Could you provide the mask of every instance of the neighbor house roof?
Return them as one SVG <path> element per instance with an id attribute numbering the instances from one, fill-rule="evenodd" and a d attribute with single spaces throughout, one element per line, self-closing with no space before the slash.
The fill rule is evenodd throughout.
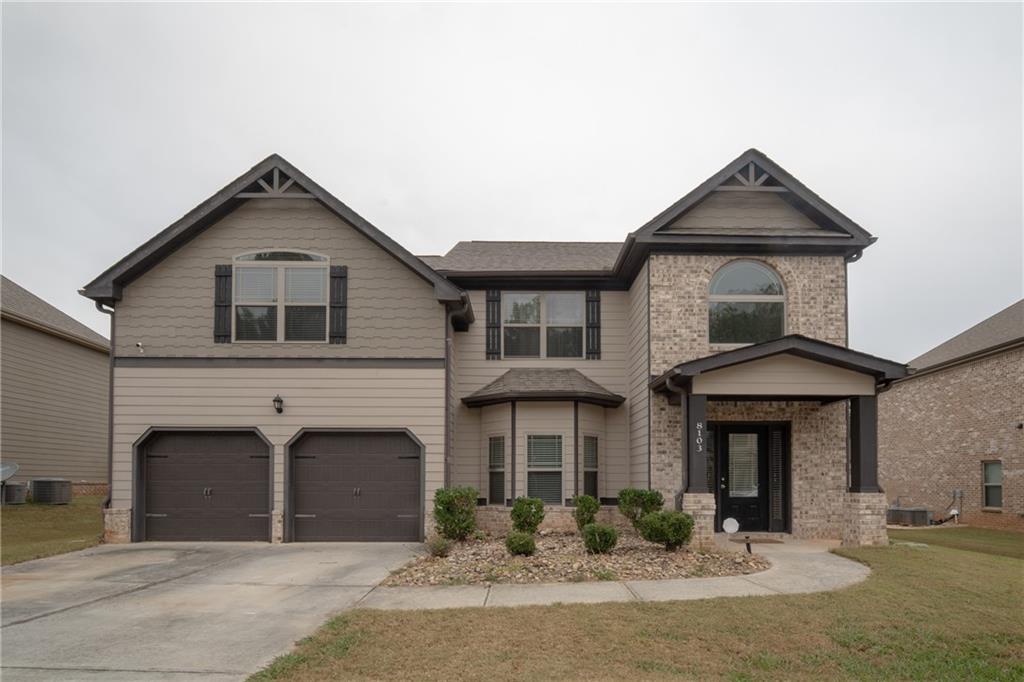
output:
<path id="1" fill-rule="evenodd" d="M 467 406 L 476 407 L 518 400 L 535 401 L 542 400 L 579 401 L 604 406 L 614 407 L 623 403 L 625 398 L 606 389 L 574 369 L 516 368 L 507 371 L 497 379 L 462 399 Z"/>
<path id="2" fill-rule="evenodd" d="M 536 241 L 464 241 L 458 243 L 443 256 L 422 257 L 432 267 L 445 273 L 560 272 L 611 273 L 623 242 L 558 242 Z"/>
<path id="3" fill-rule="evenodd" d="M 106 270 L 80 291 L 84 296 L 106 303 L 118 300 L 123 287 L 249 199 L 258 198 L 309 198 L 318 200 L 328 209 L 432 285 L 438 300 L 447 303 L 458 303 L 465 299 L 463 291 L 351 209 L 279 155 L 272 154 Z M 466 315 L 472 322 L 472 311 L 467 309 Z M 279 176 L 284 182 L 278 184 Z"/>
<path id="4" fill-rule="evenodd" d="M 81 344 L 105 352 L 109 351 L 109 341 L 104 337 L 4 276 L 0 277 L 0 313 L 5 318 Z"/>
<path id="5" fill-rule="evenodd" d="M 964 359 L 1024 340 L 1024 298 L 912 360 L 908 364 L 918 371 L 955 361 Z"/>

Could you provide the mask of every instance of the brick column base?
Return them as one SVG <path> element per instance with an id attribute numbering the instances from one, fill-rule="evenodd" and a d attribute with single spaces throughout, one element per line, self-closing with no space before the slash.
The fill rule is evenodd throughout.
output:
<path id="1" fill-rule="evenodd" d="M 284 521 L 283 511 L 279 510 L 274 510 L 271 514 L 271 543 L 283 543 Z"/>
<path id="2" fill-rule="evenodd" d="M 884 493 L 847 493 L 844 508 L 844 516 L 841 534 L 841 541 L 843 546 L 857 546 L 888 545 L 886 526 L 887 499 Z"/>
<path id="3" fill-rule="evenodd" d="M 113 544 L 129 543 L 131 540 L 131 509 L 115 508 L 103 509 L 104 531 L 103 542 Z"/>
<path id="4" fill-rule="evenodd" d="M 694 518 L 694 526 L 690 546 L 705 548 L 714 545 L 714 525 L 716 509 L 715 497 L 713 493 L 683 493 L 682 498 L 681 510 Z"/>

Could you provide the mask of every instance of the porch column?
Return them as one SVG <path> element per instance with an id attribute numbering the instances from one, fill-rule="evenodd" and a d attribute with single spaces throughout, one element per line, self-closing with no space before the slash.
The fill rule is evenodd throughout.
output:
<path id="1" fill-rule="evenodd" d="M 703 395 L 694 395 L 683 392 L 681 399 L 683 415 L 683 434 L 682 442 L 684 467 L 686 472 L 686 484 L 681 503 L 681 510 L 693 516 L 694 524 L 691 544 L 698 547 L 708 547 L 714 545 L 714 524 L 716 509 L 715 497 L 707 484 L 707 442 L 706 417 L 707 397 Z"/>
<path id="2" fill-rule="evenodd" d="M 847 495 L 841 538 L 843 546 L 887 545 L 886 520 L 887 499 L 878 484 L 877 471 L 877 396 L 871 395 L 850 397 L 850 486 Z"/>

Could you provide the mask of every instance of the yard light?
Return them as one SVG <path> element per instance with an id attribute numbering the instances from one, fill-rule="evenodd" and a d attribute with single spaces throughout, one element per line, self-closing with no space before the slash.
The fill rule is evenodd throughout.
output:
<path id="1" fill-rule="evenodd" d="M 284 401 L 280 395 L 275 395 L 272 401 L 274 408 L 279 415 L 283 412 L 283 407 Z"/>

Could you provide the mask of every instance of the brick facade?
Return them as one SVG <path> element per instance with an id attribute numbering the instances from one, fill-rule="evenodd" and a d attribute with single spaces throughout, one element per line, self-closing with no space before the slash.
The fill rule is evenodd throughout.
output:
<path id="1" fill-rule="evenodd" d="M 1024 530 L 1024 430 L 1018 427 L 1024 420 L 1024 348 L 1018 347 L 1007 351 L 922 375 L 898 383 L 879 396 L 879 478 L 889 502 L 928 508 L 936 516 L 945 517 L 952 502 L 954 489 L 963 490 L 962 521 L 973 525 Z M 1001 460 L 1003 470 L 1003 506 L 1001 510 L 983 511 L 982 484 L 982 461 Z"/>

